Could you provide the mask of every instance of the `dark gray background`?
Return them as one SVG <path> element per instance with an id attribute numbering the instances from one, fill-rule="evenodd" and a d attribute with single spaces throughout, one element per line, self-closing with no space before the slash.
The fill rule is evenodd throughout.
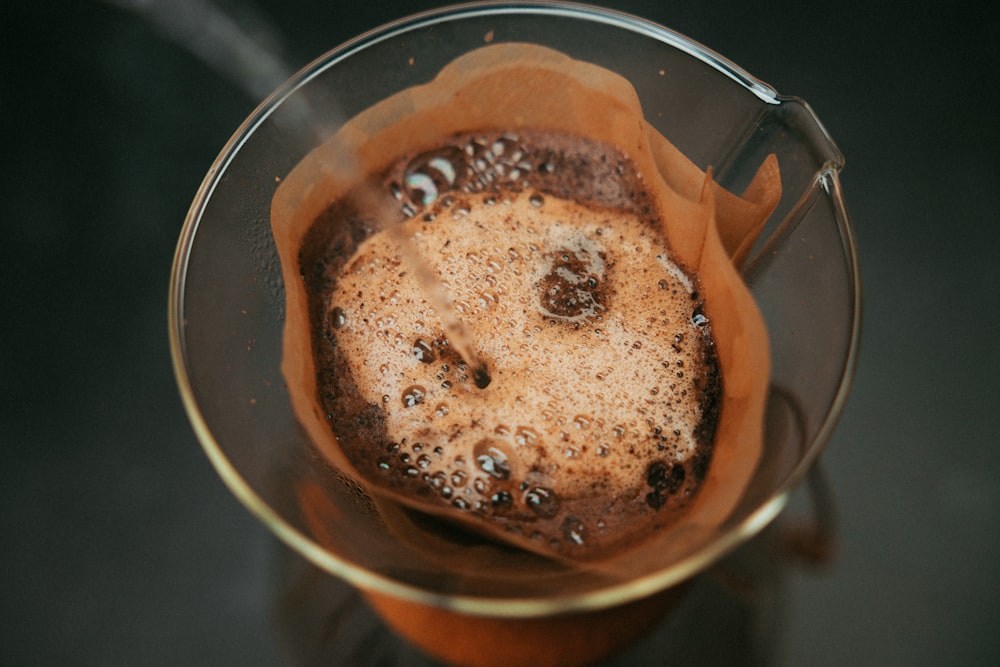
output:
<path id="1" fill-rule="evenodd" d="M 271 625 L 274 542 L 219 481 L 189 428 L 174 386 L 167 343 L 166 298 L 172 252 L 187 208 L 212 159 L 257 102 L 130 12 L 97 2 L 66 2 L 53 11 L 42 3 L 7 3 L 0 11 L 0 113 L 5 170 L 1 181 L 0 421 L 4 472 L 0 486 L 0 664 L 267 665 L 284 661 Z M 853 396 L 823 459 L 836 489 L 842 533 L 839 557 L 824 571 L 792 574 L 781 641 L 784 664 L 1000 665 L 1000 380 L 1000 289 L 994 257 L 1000 236 L 997 19 L 937 4 L 704 0 L 696 3 L 620 2 L 613 6 L 655 20 L 708 45 L 780 90 L 809 101 L 848 159 L 843 179 L 860 246 L 865 289 L 865 328 Z M 296 69 L 360 31 L 434 3 L 355 3 L 255 0 L 253 7 L 283 42 L 282 56 Z"/>

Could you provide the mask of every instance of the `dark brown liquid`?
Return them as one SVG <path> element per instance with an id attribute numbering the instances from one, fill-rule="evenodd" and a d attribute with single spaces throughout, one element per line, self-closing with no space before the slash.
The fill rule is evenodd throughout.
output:
<path id="1" fill-rule="evenodd" d="M 544 266 L 518 312 L 536 333 L 599 342 L 608 370 L 576 372 L 591 351 L 584 343 L 578 356 L 554 361 L 562 370 L 554 394 L 579 396 L 588 409 L 561 414 L 566 401 L 530 406 L 537 418 L 516 423 L 485 423 L 493 411 L 477 412 L 466 421 L 448 420 L 463 404 L 517 395 L 516 385 L 549 395 L 548 389 L 530 386 L 539 374 L 513 372 L 485 357 L 489 372 L 470 366 L 429 320 L 421 331 L 394 328 L 393 304 L 361 275 L 405 280 L 406 264 L 394 253 L 377 256 L 364 243 L 376 235 L 376 224 L 358 213 L 349 197 L 330 206 L 307 233 L 300 256 L 309 299 L 320 401 L 343 452 L 374 487 L 388 489 L 478 523 L 498 535 L 519 535 L 569 557 L 593 557 L 641 539 L 644 532 L 670 522 L 696 492 L 708 469 L 720 407 L 721 375 L 694 278 L 678 279 L 668 271 L 651 275 L 622 275 L 613 227 L 568 225 L 568 242 L 544 245 L 527 234 L 511 244 L 506 257 L 485 252 L 474 261 L 497 264 L 496 273 L 478 271 L 483 280 L 523 265 L 528 253 Z M 449 232 L 466 237 L 477 225 L 492 224 L 491 213 L 510 201 L 545 211 L 553 199 L 572 201 L 599 216 L 605 211 L 628 212 L 666 254 L 656 214 L 631 163 L 614 149 L 565 134 L 520 132 L 519 136 L 498 132 L 457 137 L 447 146 L 408 157 L 372 180 L 398 200 L 399 219 L 388 224 L 409 224 L 441 246 L 450 244 Z M 372 400 L 370 377 L 386 372 L 379 358 L 359 360 L 358 346 L 348 333 L 365 325 L 374 337 L 398 339 L 385 355 L 399 347 L 412 356 L 406 381 L 395 394 Z M 606 398 L 605 374 L 621 386 L 630 383 L 617 367 L 644 348 L 662 350 L 624 398 Z M 455 302 L 472 327 L 494 309 L 490 299 L 502 298 L 486 284 L 477 286 L 481 306 Z M 606 344 L 607 332 L 624 313 L 630 317 L 625 330 L 637 330 L 627 350 Z M 675 404 L 699 415 L 697 423 L 679 429 L 672 419 Z M 622 284 L 638 283 L 646 296 L 641 303 L 622 299 Z M 668 299 L 685 313 L 683 318 L 661 316 L 657 304 Z M 604 416 L 634 404 L 634 415 L 610 421 Z M 356 293 L 342 293 L 349 276 L 359 285 Z M 417 425 L 398 436 L 400 419 Z M 400 303 L 396 314 L 418 307 L 413 303 Z M 377 310 L 377 328 L 365 315 Z M 517 339 L 521 329 L 499 335 Z"/>

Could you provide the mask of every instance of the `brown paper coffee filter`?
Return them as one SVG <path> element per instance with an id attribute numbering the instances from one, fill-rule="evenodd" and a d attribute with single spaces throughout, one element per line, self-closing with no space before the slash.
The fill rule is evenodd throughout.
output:
<path id="1" fill-rule="evenodd" d="M 734 509 L 760 459 L 769 370 L 769 353 L 764 322 L 734 265 L 740 265 L 781 195 L 777 159 L 768 158 L 742 197 L 726 192 L 645 122 L 637 96 L 628 81 L 607 70 L 531 44 L 497 44 L 478 49 L 448 64 L 431 83 L 401 91 L 350 120 L 335 136 L 313 151 L 284 179 L 272 202 L 272 227 L 282 267 L 287 302 L 282 369 L 287 381 L 293 409 L 312 442 L 332 466 L 364 485 L 379 505 L 383 522 L 398 538 L 447 571 L 462 572 L 477 568 L 477 561 L 459 550 L 440 548 L 398 503 L 414 505 L 432 513 L 450 515 L 446 509 L 432 507 L 372 485 L 355 470 L 336 441 L 317 398 L 317 381 L 308 300 L 299 265 L 299 252 L 308 229 L 331 203 L 347 195 L 361 181 L 359 174 L 379 174 L 403 156 L 439 146 L 457 133 L 494 129 L 560 131 L 615 146 L 631 159 L 650 191 L 662 219 L 672 255 L 687 271 L 698 276 L 722 371 L 724 392 L 710 468 L 698 494 L 674 525 L 662 527 L 637 547 L 580 565 L 617 579 L 664 569 L 711 539 Z M 487 526 L 472 526 L 531 551 L 540 548 L 530 540 L 494 532 Z M 313 526 L 315 538 L 322 543 L 329 527 Z M 507 575 L 517 579 L 524 563 L 513 566 Z M 306 515 L 320 522 L 325 513 L 312 511 Z"/>

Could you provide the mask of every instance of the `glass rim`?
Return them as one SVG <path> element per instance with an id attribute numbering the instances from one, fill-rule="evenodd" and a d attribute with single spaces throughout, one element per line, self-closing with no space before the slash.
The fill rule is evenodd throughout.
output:
<path id="1" fill-rule="evenodd" d="M 671 29 L 621 11 L 579 3 L 555 1 L 509 3 L 488 0 L 446 6 L 403 17 L 366 32 L 335 47 L 306 65 L 263 101 L 237 129 L 209 168 L 185 217 L 172 264 L 168 304 L 169 342 L 173 368 L 183 405 L 197 439 L 230 492 L 288 546 L 321 569 L 365 591 L 473 615 L 526 618 L 596 610 L 630 602 L 655 594 L 689 579 L 759 533 L 784 509 L 793 491 L 815 463 L 832 434 L 846 402 L 856 363 L 861 328 L 861 296 L 860 267 L 854 232 L 844 203 L 838 173 L 843 167 L 843 158 L 826 163 L 815 176 L 833 200 L 847 262 L 853 311 L 848 351 L 838 386 L 829 409 L 812 440 L 803 444 L 803 455 L 785 481 L 763 503 L 713 541 L 683 559 L 644 576 L 593 590 L 561 596 L 508 598 L 438 593 L 379 574 L 330 552 L 290 524 L 256 492 L 233 465 L 213 435 L 197 403 L 188 370 L 184 326 L 184 294 L 189 255 L 206 206 L 229 165 L 255 130 L 289 95 L 325 69 L 378 42 L 442 22 L 491 15 L 540 15 L 578 18 L 622 28 L 673 46 L 723 73 L 769 105 L 797 98 L 783 96 L 721 55 Z M 810 108 L 809 112 L 821 132 L 827 133 Z"/>

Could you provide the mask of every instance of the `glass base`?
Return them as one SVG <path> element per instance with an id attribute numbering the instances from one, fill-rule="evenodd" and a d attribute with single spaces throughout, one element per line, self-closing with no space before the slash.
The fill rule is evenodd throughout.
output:
<path id="1" fill-rule="evenodd" d="M 653 664 L 695 664 L 760 665 L 773 664 L 777 660 L 786 603 L 787 580 L 794 568 L 788 550 L 788 522 L 781 520 L 713 568 L 685 584 L 684 590 L 648 630 L 609 657 L 570 662 L 608 667 L 635 667 Z M 273 606 L 283 649 L 291 662 L 301 665 L 383 665 L 389 667 L 441 667 L 448 664 L 426 654 L 405 640 L 368 604 L 363 593 L 339 579 L 329 575 L 285 547 L 278 545 L 276 586 Z"/>

